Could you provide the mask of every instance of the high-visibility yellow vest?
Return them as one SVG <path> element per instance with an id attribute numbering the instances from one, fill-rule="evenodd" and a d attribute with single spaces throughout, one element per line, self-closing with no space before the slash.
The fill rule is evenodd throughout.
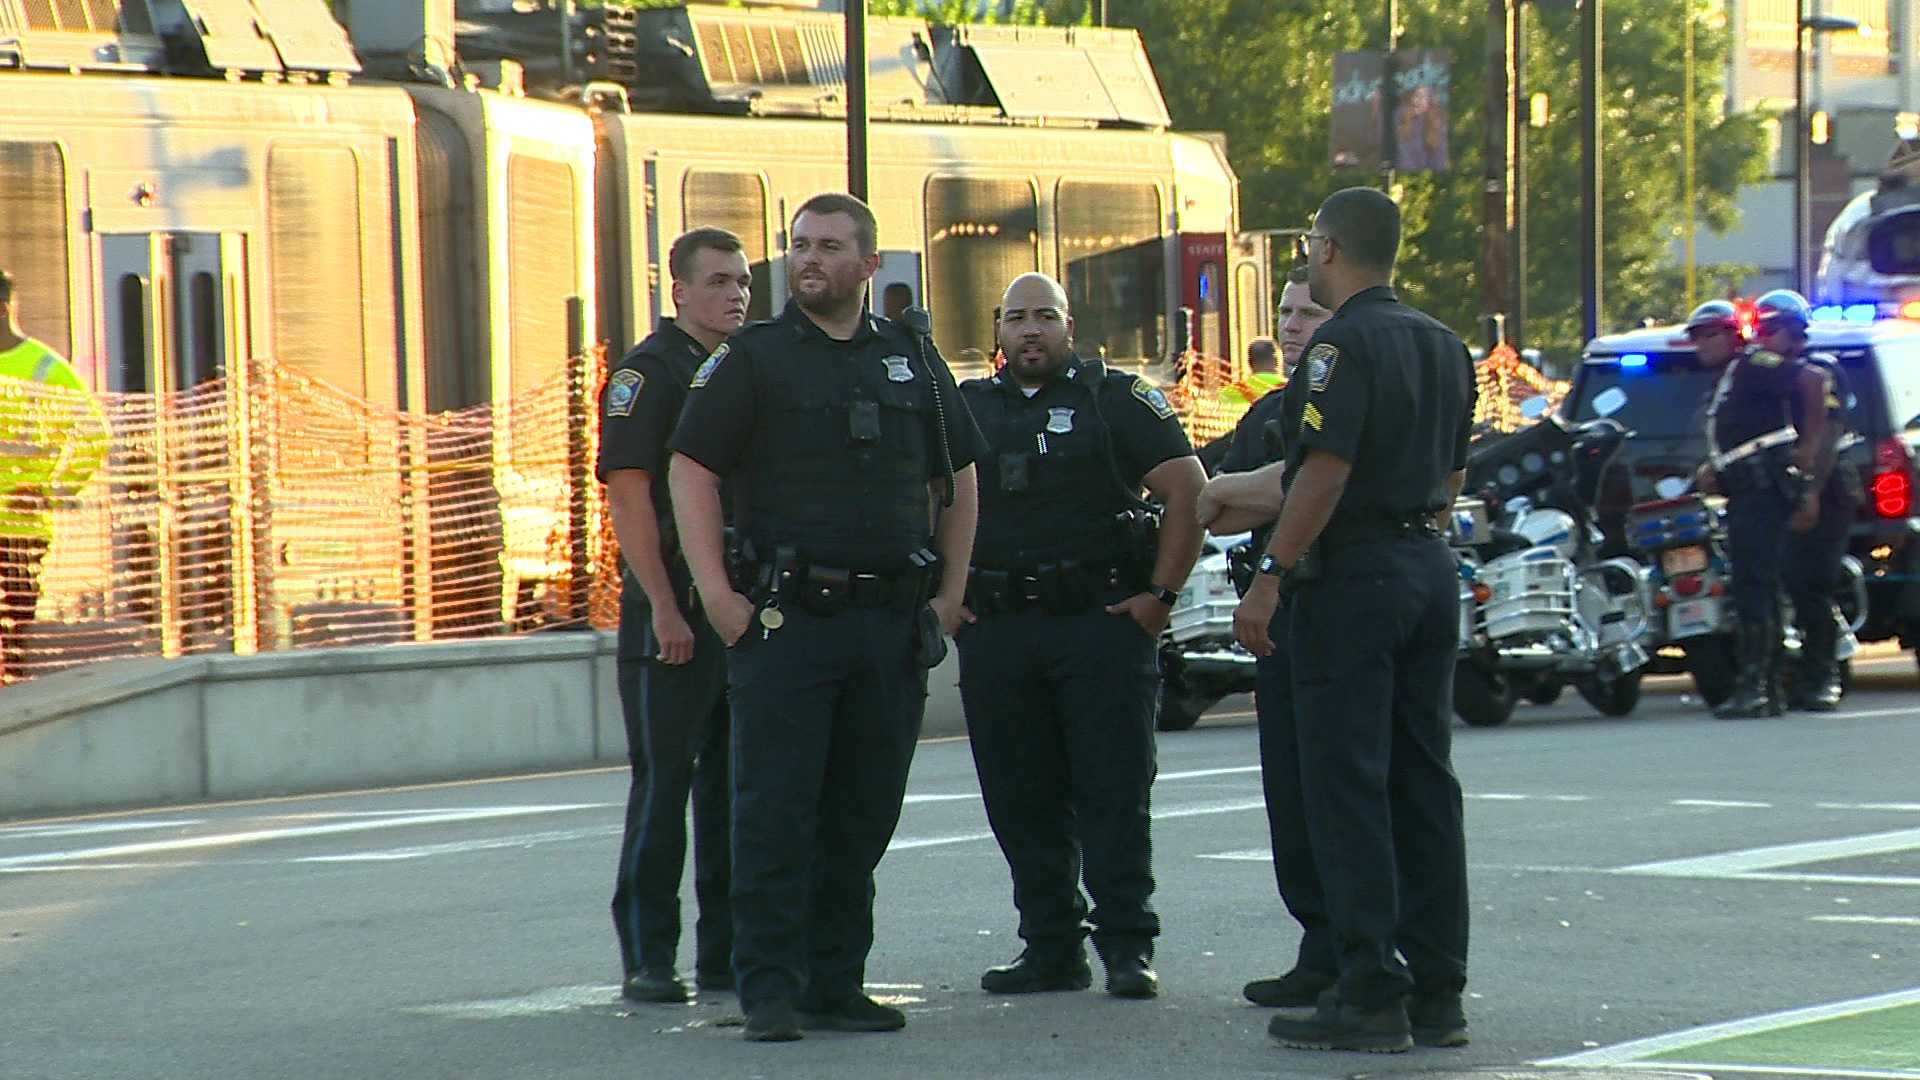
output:
<path id="1" fill-rule="evenodd" d="M 1250 405 L 1272 390 L 1284 386 L 1287 380 L 1285 376 L 1277 372 L 1270 373 L 1252 373 L 1244 380 L 1231 383 L 1221 389 L 1221 399 L 1229 404 L 1240 405 Z"/>
<path id="2" fill-rule="evenodd" d="M 100 408 L 70 365 L 41 342 L 30 338 L 0 353 L 0 537 L 52 539 L 52 521 L 47 496 L 71 491 L 85 484 L 103 462 L 107 448 L 106 424 Z"/>

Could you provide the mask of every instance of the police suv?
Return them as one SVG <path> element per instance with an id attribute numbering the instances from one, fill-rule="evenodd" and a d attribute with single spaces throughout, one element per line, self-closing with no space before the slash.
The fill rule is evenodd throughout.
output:
<path id="1" fill-rule="evenodd" d="M 1807 351 L 1834 355 L 1851 384 L 1854 400 L 1847 423 L 1853 443 L 1842 455 L 1857 467 L 1867 492 L 1852 530 L 1849 552 L 1863 565 L 1869 608 L 1857 635 L 1862 642 L 1898 638 L 1903 649 L 1920 645 L 1920 514 L 1916 507 L 1916 468 L 1920 463 L 1920 321 L 1879 318 L 1870 304 L 1851 309 L 1816 308 Z M 1665 326 L 1600 337 L 1589 344 L 1560 412 L 1571 423 L 1595 418 L 1594 399 L 1612 387 L 1626 390 L 1629 402 L 1614 417 L 1635 433 L 1604 483 L 1598 513 L 1612 552 L 1625 550 L 1625 517 L 1634 503 L 1660 499 L 1655 486 L 1668 477 L 1690 481 L 1695 467 L 1706 457 L 1705 414 L 1718 374 L 1701 366 L 1680 326 Z"/>

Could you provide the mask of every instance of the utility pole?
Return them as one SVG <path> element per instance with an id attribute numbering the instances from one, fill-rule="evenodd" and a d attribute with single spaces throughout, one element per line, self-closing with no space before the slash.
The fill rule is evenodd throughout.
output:
<path id="1" fill-rule="evenodd" d="M 1398 0 L 1385 0 L 1385 57 L 1381 90 L 1382 153 L 1382 189 L 1391 196 L 1394 187 L 1397 152 L 1397 134 L 1394 123 L 1394 115 L 1397 92 L 1396 80 L 1397 70 L 1395 57 L 1398 43 Z"/>
<path id="2" fill-rule="evenodd" d="M 1527 239 L 1528 219 L 1528 179 L 1527 158 L 1531 120 L 1526 75 L 1527 60 L 1526 3 L 1516 2 L 1514 15 L 1513 84 L 1512 100 L 1516 119 L 1514 124 L 1513 169 L 1512 304 L 1507 326 L 1509 339 L 1517 350 L 1522 348 L 1526 340 L 1525 332 L 1528 310 Z"/>
<path id="3" fill-rule="evenodd" d="M 1602 205 L 1602 118 L 1600 104 L 1603 97 L 1602 0 L 1581 0 L 1581 44 L 1582 100 L 1581 123 L 1582 167 L 1581 196 L 1582 222 L 1580 240 L 1583 344 L 1599 335 L 1603 308 L 1602 260 L 1603 256 Z"/>
<path id="4" fill-rule="evenodd" d="M 1685 278 L 1685 310 L 1691 313 L 1697 302 L 1695 156 L 1695 0 L 1682 0 L 1685 7 L 1685 19 L 1683 31 L 1683 223 Z"/>
<path id="5" fill-rule="evenodd" d="M 848 0 L 845 11 L 845 34 L 847 111 L 848 192 L 863 201 L 869 201 L 868 148 L 869 119 L 867 86 L 868 52 L 866 0 Z"/>
<path id="6" fill-rule="evenodd" d="M 1514 171 L 1515 120 L 1513 59 L 1515 54 L 1516 0 L 1487 0 L 1487 117 L 1483 163 L 1483 223 L 1480 280 L 1481 311 L 1495 329 L 1488 343 L 1489 349 L 1504 339 L 1503 322 L 1495 317 L 1509 313 L 1512 276 L 1510 241 L 1514 224 L 1514 198 L 1516 190 Z"/>

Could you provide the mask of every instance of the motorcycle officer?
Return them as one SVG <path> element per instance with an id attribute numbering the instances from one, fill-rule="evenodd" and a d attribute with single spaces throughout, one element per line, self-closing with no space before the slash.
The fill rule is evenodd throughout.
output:
<path id="1" fill-rule="evenodd" d="M 1827 401 L 1835 387 L 1828 367 L 1803 356 L 1811 310 L 1804 298 L 1789 290 L 1774 290 L 1755 303 L 1756 349 L 1736 350 L 1715 388 L 1706 421 L 1710 458 L 1698 471 L 1699 487 L 1727 494 L 1727 527 L 1737 625 L 1738 679 L 1733 696 L 1713 711 L 1720 718 L 1749 718 L 1781 714 L 1782 704 L 1775 695 L 1781 641 L 1778 603 L 1789 534 L 1811 531 L 1820 518 L 1820 491 L 1832 462 Z M 1830 624 L 1823 640 L 1831 664 L 1833 636 Z"/>

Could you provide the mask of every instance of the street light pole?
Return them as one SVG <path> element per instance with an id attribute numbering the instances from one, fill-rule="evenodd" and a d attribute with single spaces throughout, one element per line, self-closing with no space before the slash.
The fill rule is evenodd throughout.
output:
<path id="1" fill-rule="evenodd" d="M 1811 279 L 1811 209 L 1810 205 L 1811 169 L 1810 165 L 1811 145 L 1809 114 L 1806 98 L 1806 47 L 1814 35 L 1859 30 L 1859 24 L 1855 20 L 1834 16 L 1805 14 L 1806 0 L 1800 0 L 1796 29 L 1794 71 L 1795 95 L 1795 129 L 1793 142 L 1795 159 L 1793 287 L 1804 296 L 1808 295 Z"/>
<path id="2" fill-rule="evenodd" d="M 1602 143 L 1603 57 L 1601 41 L 1602 0 L 1581 0 L 1582 117 L 1581 122 L 1582 166 L 1581 192 L 1582 224 L 1580 239 L 1582 310 L 1582 342 L 1598 337 L 1603 307 L 1603 290 L 1601 272 L 1603 249 L 1602 214 Z"/>
<path id="3" fill-rule="evenodd" d="M 867 86 L 868 52 L 866 0 L 848 0 L 845 10 L 845 34 L 847 110 L 848 191 L 857 198 L 868 202 L 869 179 L 868 156 L 869 119 Z"/>

